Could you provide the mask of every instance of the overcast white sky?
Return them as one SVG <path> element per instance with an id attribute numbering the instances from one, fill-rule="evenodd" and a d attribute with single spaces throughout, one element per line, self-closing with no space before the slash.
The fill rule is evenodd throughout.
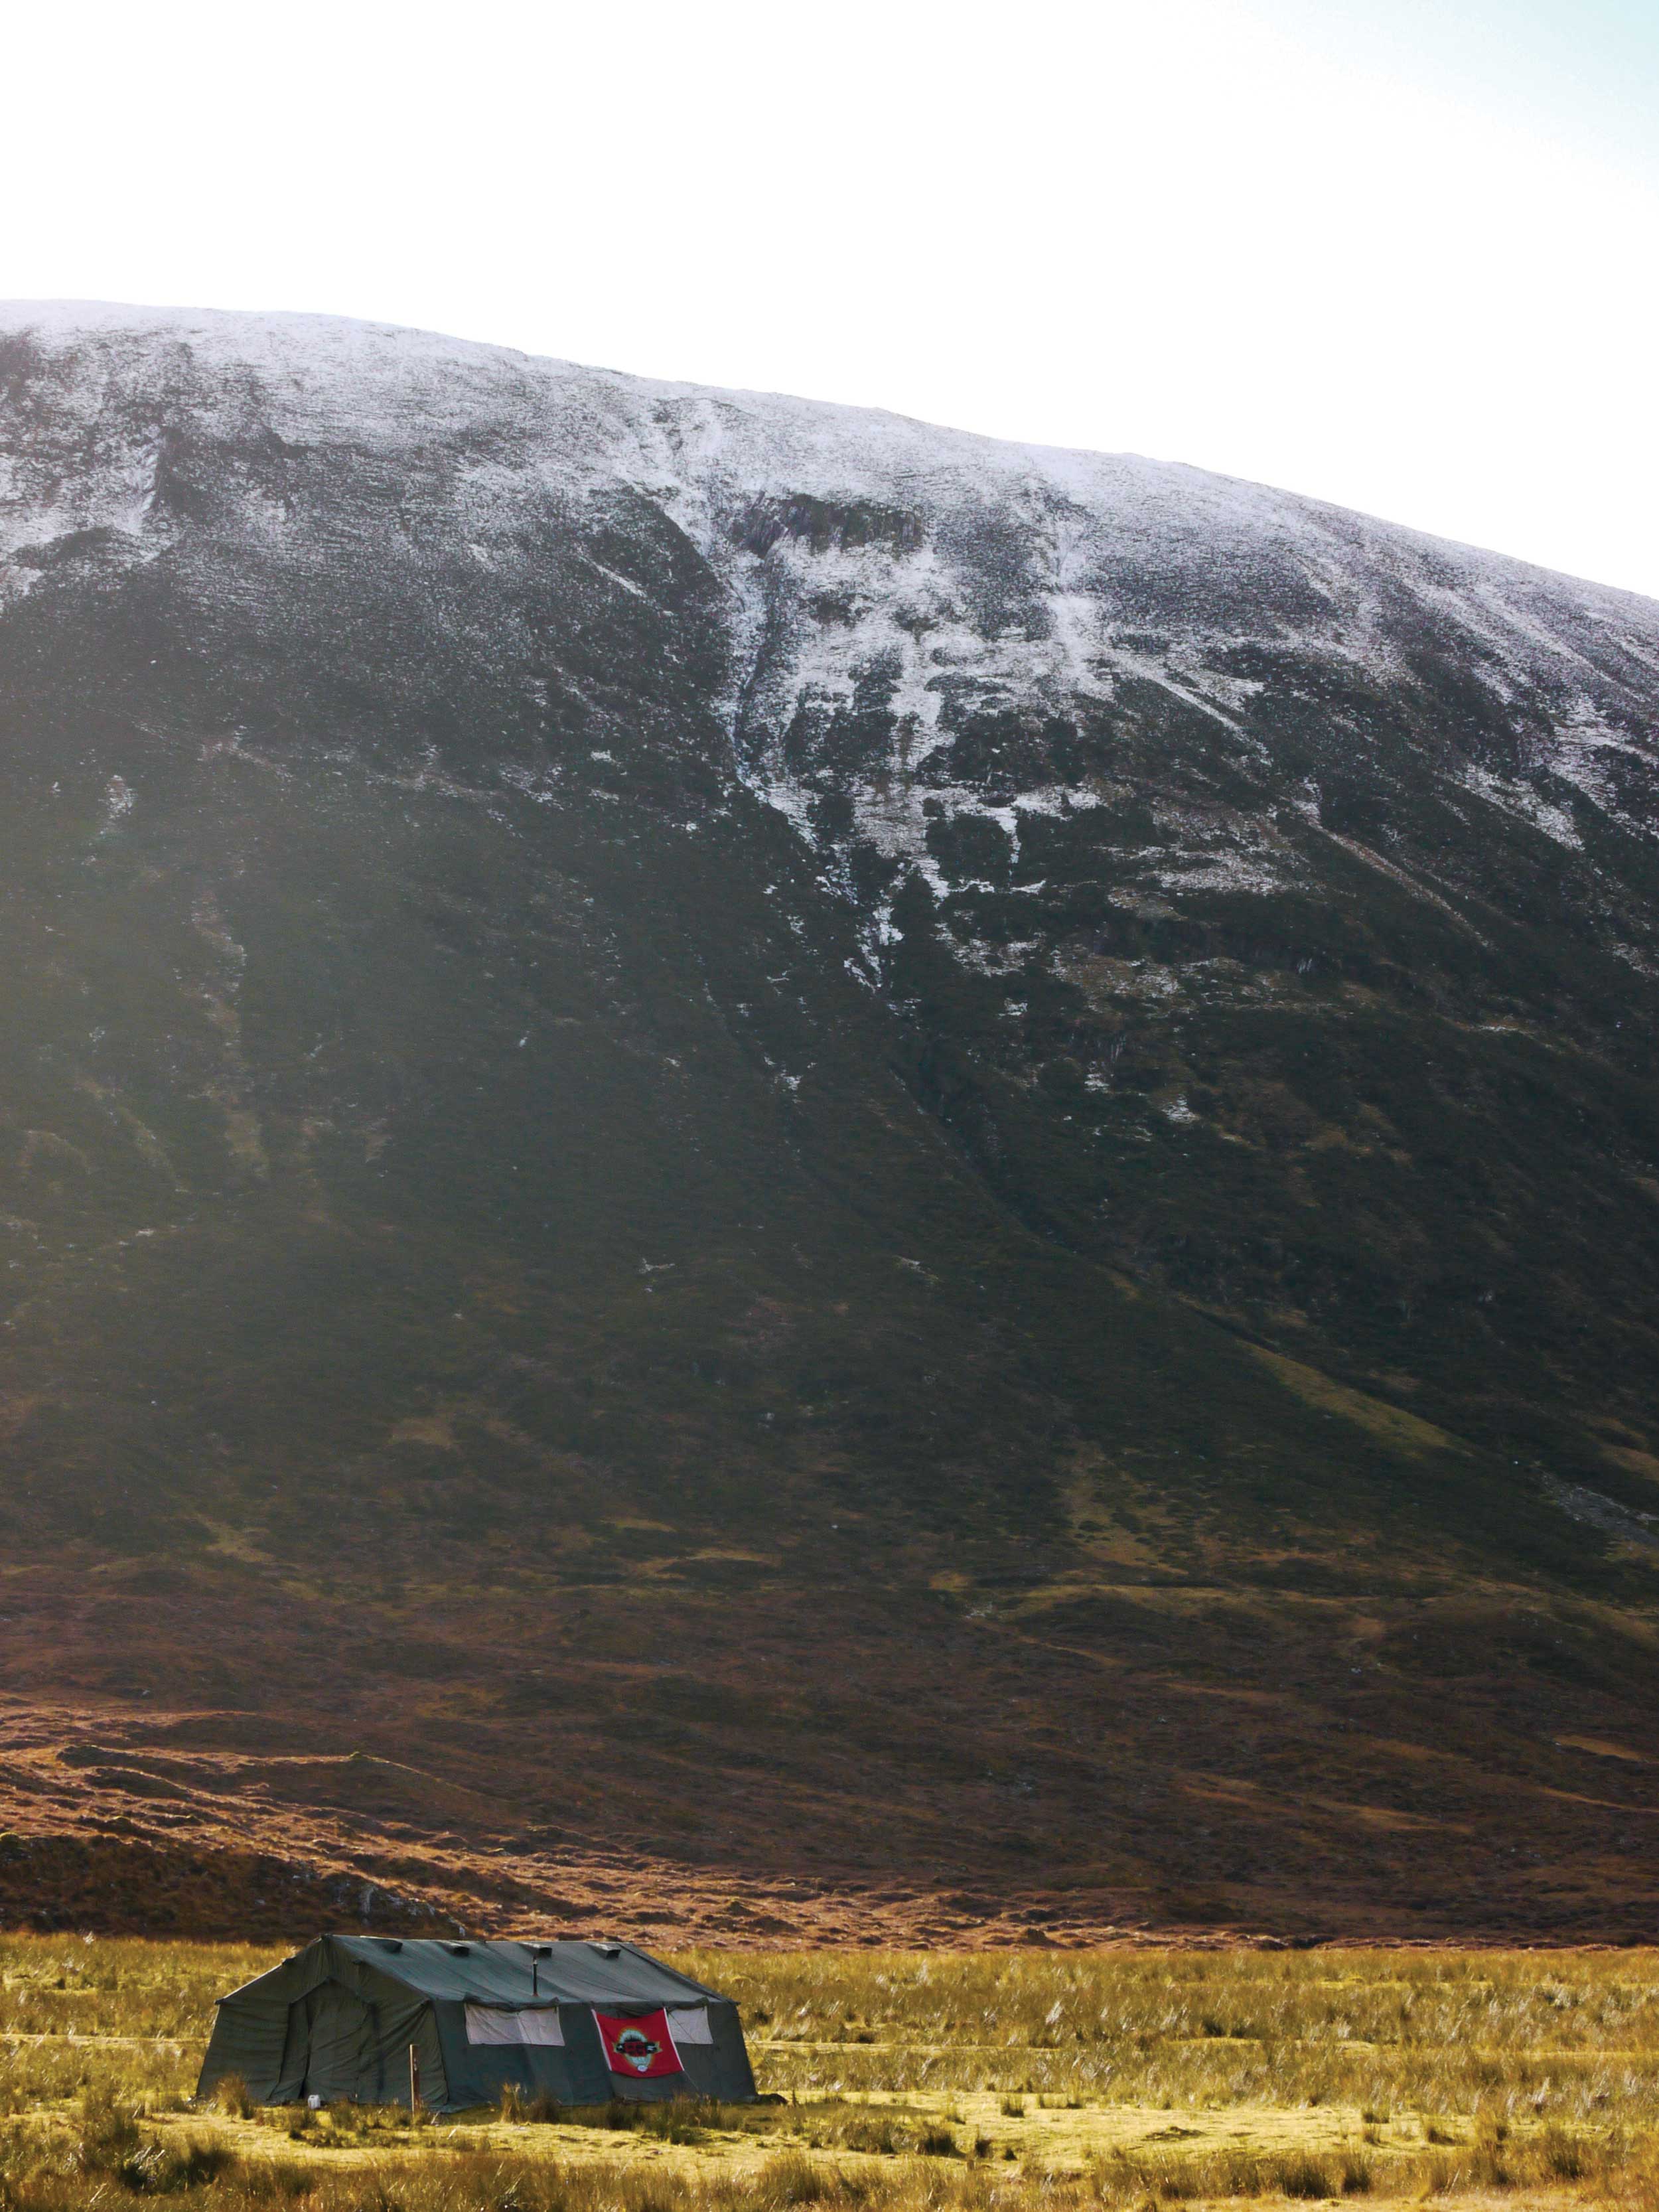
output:
<path id="1" fill-rule="evenodd" d="M 64 0 L 8 16 L 8 211 L 0 240 L 0 294 L 325 311 L 397 320 L 643 373 L 864 402 L 1000 435 L 1153 454 L 1264 480 L 1659 596 L 1659 0 L 845 0 L 428 4 L 428 0 L 295 0 L 287 7 Z"/>

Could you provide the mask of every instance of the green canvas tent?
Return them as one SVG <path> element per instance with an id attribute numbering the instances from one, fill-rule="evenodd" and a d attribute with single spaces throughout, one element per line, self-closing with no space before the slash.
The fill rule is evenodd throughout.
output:
<path id="1" fill-rule="evenodd" d="M 417 2058 L 421 2102 L 441 2113 L 497 2101 L 508 2085 L 574 2106 L 692 2095 L 752 2101 L 756 2089 L 736 2005 L 627 1943 L 444 1941 L 325 1936 L 220 2001 L 197 2093 L 204 2096 L 227 2077 L 240 2076 L 255 2100 L 270 2105 L 308 2100 L 408 2103 L 411 2046 Z"/>

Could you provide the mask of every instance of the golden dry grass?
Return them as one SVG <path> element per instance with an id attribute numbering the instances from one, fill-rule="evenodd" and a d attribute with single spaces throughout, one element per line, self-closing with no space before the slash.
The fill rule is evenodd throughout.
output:
<path id="1" fill-rule="evenodd" d="M 1659 1960 L 1648 1952 L 1559 1953 L 1147 1951 L 1073 1953 L 686 1954 L 687 1970 L 720 1981 L 739 2002 L 772 2086 L 791 2091 L 982 2088 L 1133 2105 L 1321 2106 L 1338 2105 L 1588 2123 L 1616 2106 L 1646 2124 L 1659 2122 Z"/>
<path id="2" fill-rule="evenodd" d="M 210 2212 L 289 2204 L 319 2212 L 732 2212 L 820 2203 L 860 2212 L 1074 2212 L 1241 2198 L 1458 2197 L 1516 2208 L 1594 2202 L 1659 2212 L 1659 1954 L 1313 1953 L 685 1954 L 678 1961 L 744 2004 L 760 2082 L 787 2101 L 749 2109 L 634 2107 L 540 2123 L 490 2113 L 423 2124 L 400 2112 L 194 2112 L 188 2104 L 214 1996 L 264 1968 L 277 1953 L 230 1946 L 27 1936 L 0 1940 L 0 2212 L 57 2212 L 158 2195 Z"/>

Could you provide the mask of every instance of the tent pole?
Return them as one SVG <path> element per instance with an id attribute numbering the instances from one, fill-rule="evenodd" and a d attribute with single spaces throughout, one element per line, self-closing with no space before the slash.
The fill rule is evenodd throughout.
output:
<path id="1" fill-rule="evenodd" d="M 410 2101 L 411 2113 L 419 2110 L 421 2102 L 419 2057 L 416 2045 L 412 2043 L 408 2046 Z"/>

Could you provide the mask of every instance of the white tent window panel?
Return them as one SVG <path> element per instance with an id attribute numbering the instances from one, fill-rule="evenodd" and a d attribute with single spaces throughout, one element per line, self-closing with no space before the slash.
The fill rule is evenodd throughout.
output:
<path id="1" fill-rule="evenodd" d="M 695 2045 L 712 2045 L 713 2037 L 707 2006 L 666 2009 L 665 2015 L 672 2037 L 677 2046 Z"/>
<path id="2" fill-rule="evenodd" d="M 563 2047 L 564 2039 L 557 2009 L 552 2008 L 528 2010 L 515 2010 L 468 2002 L 465 2007 L 467 2043 L 476 2045 L 534 2045 Z"/>

